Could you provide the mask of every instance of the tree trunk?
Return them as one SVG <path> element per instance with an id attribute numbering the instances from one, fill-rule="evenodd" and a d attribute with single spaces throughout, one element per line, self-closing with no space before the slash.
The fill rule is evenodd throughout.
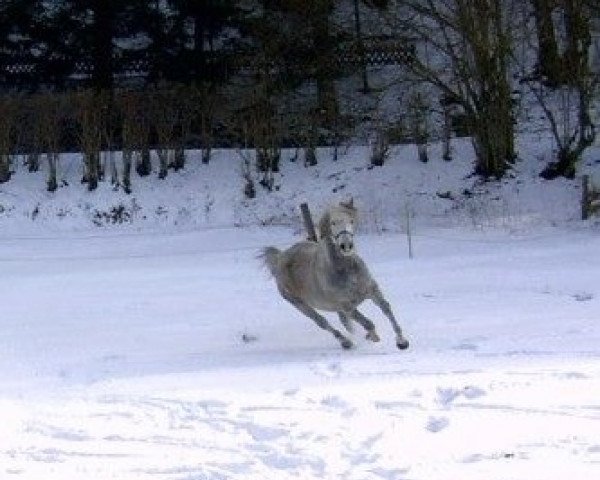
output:
<path id="1" fill-rule="evenodd" d="M 116 161 L 115 156 L 115 152 L 111 150 L 108 150 L 105 155 L 105 161 L 108 165 L 108 167 L 110 174 L 110 180 L 112 185 L 118 190 L 119 184 L 119 178 Z"/>
<path id="2" fill-rule="evenodd" d="M 473 143 L 476 156 L 476 164 L 475 173 L 487 178 L 501 178 L 509 167 L 510 163 L 514 160 L 513 143 L 509 135 L 498 130 L 497 122 L 481 119 L 478 125 L 474 128 L 473 139 Z"/>
<path id="3" fill-rule="evenodd" d="M 588 220 L 590 213 L 589 202 L 590 204 L 590 188 L 589 175 L 584 175 L 582 178 L 582 186 L 581 209 L 581 216 L 582 220 Z"/>
<path id="4" fill-rule="evenodd" d="M 159 147 L 157 151 L 159 159 L 159 166 L 158 179 L 165 179 L 168 174 L 169 159 L 171 156 L 171 150 L 167 147 Z"/>
<path id="5" fill-rule="evenodd" d="M 325 125 L 331 125 L 339 113 L 338 109 L 337 98 L 331 69 L 332 49 L 332 42 L 330 37 L 329 24 L 329 14 L 333 3 L 329 0 L 311 0 L 314 9 L 313 16 L 313 42 L 315 50 L 316 64 L 317 100 L 318 110 Z"/>
<path id="6" fill-rule="evenodd" d="M 47 156 L 48 164 L 49 168 L 48 173 L 47 187 L 47 191 L 52 192 L 56 191 L 58 187 L 57 178 L 58 154 L 52 153 L 48 153 Z"/>
<path id="7" fill-rule="evenodd" d="M 563 56 L 563 70 L 565 77 L 565 84 L 574 85 L 581 81 L 581 77 L 589 74 L 588 60 L 589 48 L 591 44 L 591 39 L 589 21 L 584 3 L 586 1 L 578 0 L 564 0 L 565 7 L 564 14 L 566 34 L 567 46 Z"/>
<path id="8" fill-rule="evenodd" d="M 185 168 L 185 161 L 186 159 L 185 148 L 183 145 L 179 145 L 174 149 L 173 156 L 173 160 L 171 166 L 175 172 Z"/>
<path id="9" fill-rule="evenodd" d="M 211 126 L 209 116 L 207 113 L 203 112 L 201 115 L 201 127 L 202 149 L 202 163 L 207 165 L 210 161 L 211 155 L 212 141 L 212 137 Z"/>
<path id="10" fill-rule="evenodd" d="M 553 8 L 551 4 L 552 0 L 532 0 L 536 25 L 536 29 L 538 45 L 538 73 L 542 75 L 549 86 L 556 87 L 562 82 L 561 60 L 558 52 L 558 48 L 552 16 Z"/>
<path id="11" fill-rule="evenodd" d="M 14 149 L 14 134 L 16 129 L 17 103 L 15 99 L 7 95 L 0 98 L 0 184 L 10 181 L 11 175 L 11 171 L 12 153 Z"/>
<path id="12" fill-rule="evenodd" d="M 485 100 L 484 107 L 472 120 L 473 143 L 476 155 L 476 173 L 485 177 L 501 178 L 509 167 L 514 162 L 515 154 L 513 117 L 509 94 L 500 87 L 491 96 Z"/>
<path id="13" fill-rule="evenodd" d="M 205 78 L 207 77 L 205 57 L 204 45 L 206 29 L 206 25 L 204 12 L 200 11 L 194 13 L 193 17 L 194 31 L 193 67 L 195 79 Z"/>
<path id="14" fill-rule="evenodd" d="M 40 167 L 40 154 L 36 151 L 26 155 L 26 162 L 27 168 L 30 173 L 38 172 Z M 37 145 L 30 148 L 38 149 Z"/>
<path id="15" fill-rule="evenodd" d="M 150 150 L 147 145 L 142 145 L 140 152 L 140 157 L 136 165 L 136 171 L 140 177 L 151 175 L 152 167 Z"/>
<path id="16" fill-rule="evenodd" d="M 489 4 L 481 4 L 472 13 L 474 18 L 486 18 L 488 23 L 484 22 L 474 34 L 471 46 L 475 53 L 475 74 L 479 92 L 474 99 L 475 108 L 471 115 L 473 139 L 476 155 L 476 173 L 486 177 L 501 178 L 515 159 L 514 134 L 514 125 L 510 84 L 508 80 L 508 69 L 507 60 L 510 47 L 503 20 L 502 2 L 494 2 Z"/>
<path id="17" fill-rule="evenodd" d="M 508 83 L 502 77 L 497 77 L 484 82 L 489 86 L 489 90 L 482 98 L 480 109 L 475 115 L 471 117 L 472 123 L 473 140 L 476 156 L 476 173 L 486 177 L 501 178 L 509 167 L 514 162 L 515 154 L 513 117 L 510 93 Z"/>
<path id="18" fill-rule="evenodd" d="M 129 150 L 124 150 L 122 156 L 123 154 L 123 162 L 122 185 L 125 193 L 130 194 L 132 190 L 131 189 L 131 177 L 132 163 L 133 151 Z"/>
<path id="19" fill-rule="evenodd" d="M 11 177 L 10 165 L 11 161 L 10 155 L 6 154 L 0 154 L 0 184 L 5 183 L 9 181 Z"/>
<path id="20" fill-rule="evenodd" d="M 424 163 L 428 162 L 427 144 L 429 137 L 429 133 L 428 118 L 431 113 L 431 110 L 425 98 L 420 92 L 416 92 L 411 98 L 409 104 L 409 109 L 410 127 L 413 140 L 417 146 L 418 156 L 419 160 Z"/>
<path id="21" fill-rule="evenodd" d="M 573 135 L 566 139 L 555 138 L 558 145 L 557 161 L 549 164 L 540 174 L 541 177 L 550 180 L 560 177 L 570 178 L 574 178 L 577 170 L 577 166 L 581 158 L 584 151 L 594 143 L 596 136 L 596 129 L 594 124 L 591 120 L 590 113 L 591 92 L 586 84 L 585 80 L 580 78 L 577 85 L 578 101 L 578 123 L 577 128 Z"/>
<path id="22" fill-rule="evenodd" d="M 93 12 L 93 16 L 94 20 L 92 33 L 93 39 L 92 51 L 94 68 L 92 74 L 92 82 L 96 90 L 111 90 L 113 86 L 113 44 L 114 16 L 115 6 L 112 1 L 100 0 L 93 0 L 91 8 Z"/>
<path id="23" fill-rule="evenodd" d="M 584 151 L 594 143 L 596 136 L 596 128 L 590 113 L 594 90 L 596 81 L 590 72 L 589 51 L 591 45 L 590 24 L 591 19 L 590 4 L 583 0 L 563 0 L 567 46 L 563 58 L 563 78 L 565 87 L 576 94 L 577 98 L 576 106 L 567 105 L 568 114 L 571 108 L 577 111 L 577 123 L 575 128 L 571 128 L 567 135 L 560 135 L 555 129 L 554 133 L 558 148 L 557 161 L 549 164 L 540 175 L 547 179 L 552 179 L 562 176 L 570 179 L 575 176 L 578 164 Z"/>
<path id="24" fill-rule="evenodd" d="M 92 191 L 96 189 L 100 180 L 101 175 L 100 158 L 100 151 L 94 151 L 88 150 L 83 152 L 84 158 L 84 170 L 83 183 L 86 183 L 89 191 Z"/>
<path id="25" fill-rule="evenodd" d="M 452 151 L 451 140 L 452 136 L 451 115 L 450 109 L 448 105 L 443 105 L 443 136 L 442 140 L 443 144 L 443 151 L 442 158 L 446 161 L 452 161 Z"/>

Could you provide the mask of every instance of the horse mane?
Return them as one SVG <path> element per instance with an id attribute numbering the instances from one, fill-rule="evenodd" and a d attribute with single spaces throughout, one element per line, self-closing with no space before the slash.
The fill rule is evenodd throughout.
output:
<path id="1" fill-rule="evenodd" d="M 330 225 L 331 217 L 331 211 L 334 209 L 341 209 L 356 219 L 358 213 L 356 208 L 353 202 L 353 197 L 347 202 L 340 202 L 339 205 L 331 206 L 327 209 L 321 217 L 318 224 L 318 235 L 319 239 L 326 238 L 331 236 L 331 229 Z"/>
<path id="2" fill-rule="evenodd" d="M 318 228 L 318 233 L 319 239 L 327 238 L 331 236 L 330 217 L 331 215 L 329 209 L 322 215 L 319 221 Z"/>

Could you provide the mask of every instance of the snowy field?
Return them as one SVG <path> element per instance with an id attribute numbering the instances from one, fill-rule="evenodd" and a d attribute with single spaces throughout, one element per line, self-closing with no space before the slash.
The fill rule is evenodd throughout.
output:
<path id="1" fill-rule="evenodd" d="M 17 171 L 12 181 L 0 187 L 0 293 L 0 479 L 43 480 L 218 480 L 346 479 L 351 480 L 502 480 L 597 479 L 600 464 L 600 233 L 597 222 L 578 222 L 578 182 L 545 183 L 527 173 L 498 185 L 473 186 L 467 175 L 470 160 L 465 148 L 463 164 L 435 162 L 425 166 L 397 155 L 384 169 L 369 170 L 352 158 L 323 164 L 308 175 L 294 175 L 303 165 L 285 163 L 279 190 L 250 201 L 243 199 L 239 170 L 218 161 L 208 166 L 195 165 L 161 183 L 157 180 L 138 181 L 130 198 L 105 187 L 90 195 L 77 182 L 78 171 L 63 169 L 68 185 L 52 196 L 43 192 L 43 175 Z M 406 351 L 397 351 L 390 325 L 375 307 L 365 303 L 363 310 L 376 323 L 382 342 L 370 343 L 357 330 L 354 350 L 343 351 L 336 340 L 284 302 L 255 256 L 263 245 L 287 246 L 302 237 L 296 206 L 307 199 L 317 215 L 320 205 L 353 194 L 365 219 L 356 245 L 390 302 L 412 346 Z M 137 205 L 126 224 L 94 226 L 97 213 L 117 204 Z M 404 212 L 412 213 L 414 259 L 408 259 Z M 520 168 L 534 173 L 539 157 L 532 153 Z"/>

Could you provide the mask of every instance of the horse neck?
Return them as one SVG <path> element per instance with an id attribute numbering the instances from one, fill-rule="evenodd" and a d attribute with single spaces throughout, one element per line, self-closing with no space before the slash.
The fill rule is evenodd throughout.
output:
<path id="1" fill-rule="evenodd" d="M 323 251 L 327 261 L 335 270 L 344 270 L 350 265 L 351 261 L 350 257 L 343 255 L 339 252 L 330 236 L 326 236 L 321 238 L 320 242 L 322 245 L 322 251 Z"/>

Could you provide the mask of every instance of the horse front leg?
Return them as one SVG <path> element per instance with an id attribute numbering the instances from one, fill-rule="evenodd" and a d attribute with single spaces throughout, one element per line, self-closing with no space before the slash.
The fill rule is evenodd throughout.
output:
<path id="1" fill-rule="evenodd" d="M 375 342 L 379 342 L 380 338 L 376 331 L 374 323 L 357 309 L 354 309 L 349 315 L 360 324 L 365 329 L 367 333 L 366 338 L 371 341 Z"/>
<path id="2" fill-rule="evenodd" d="M 371 291 L 371 299 L 382 311 L 389 320 L 393 328 L 396 335 L 396 344 L 399 349 L 403 350 L 408 348 L 409 344 L 408 340 L 404 337 L 401 329 L 393 313 L 389 303 L 384 297 L 376 283 Z"/>
<path id="3" fill-rule="evenodd" d="M 296 308 L 305 315 L 312 319 L 317 325 L 319 327 L 333 334 L 336 339 L 340 342 L 341 346 L 345 349 L 349 349 L 353 347 L 352 341 L 346 337 L 339 331 L 330 325 L 326 318 L 321 315 L 315 310 L 299 298 L 290 295 L 283 291 L 281 291 L 281 295 Z"/>

